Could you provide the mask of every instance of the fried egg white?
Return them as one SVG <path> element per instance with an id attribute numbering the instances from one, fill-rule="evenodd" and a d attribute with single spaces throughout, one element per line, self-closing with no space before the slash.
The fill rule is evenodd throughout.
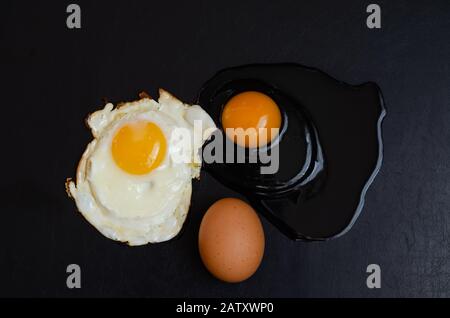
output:
<path id="1" fill-rule="evenodd" d="M 140 245 L 165 241 L 177 235 L 181 229 L 189 209 L 192 188 L 191 179 L 199 177 L 201 163 L 199 155 L 199 151 L 204 141 L 208 139 L 216 127 L 212 119 L 200 106 L 184 104 L 164 90 L 160 90 L 158 102 L 149 98 L 143 98 L 138 101 L 126 103 L 116 108 L 109 102 L 103 109 L 90 115 L 87 121 L 94 138 L 87 147 L 79 163 L 75 182 L 69 179 L 66 184 L 67 191 L 75 201 L 78 209 L 86 219 L 106 237 L 133 245 Z M 188 135 L 189 143 L 174 132 L 181 130 Z M 189 160 L 179 160 L 185 157 Z"/>

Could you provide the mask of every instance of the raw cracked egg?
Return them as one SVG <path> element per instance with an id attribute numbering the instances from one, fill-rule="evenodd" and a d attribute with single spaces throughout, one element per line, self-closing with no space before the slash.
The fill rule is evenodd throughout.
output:
<path id="1" fill-rule="evenodd" d="M 87 121 L 95 138 L 87 147 L 79 163 L 75 182 L 69 179 L 66 185 L 69 195 L 74 199 L 79 210 L 87 220 L 105 236 L 114 240 L 126 242 L 130 245 L 140 245 L 165 241 L 175 237 L 183 226 L 189 207 L 191 196 L 191 179 L 199 177 L 201 163 L 198 150 L 215 129 L 214 123 L 207 113 L 198 105 L 188 106 L 161 89 L 158 102 L 149 98 L 144 98 L 134 102 L 126 103 L 115 109 L 112 104 L 107 104 L 103 109 L 92 114 Z"/>
<path id="2" fill-rule="evenodd" d="M 373 181 L 382 164 L 382 122 L 386 112 L 381 91 L 377 84 L 368 82 L 357 85 L 349 85 L 317 69 L 293 63 L 255 64 L 238 66 L 220 70 L 201 87 L 197 100 L 219 125 L 213 140 L 222 139 L 225 144 L 219 149 L 233 159 L 241 152 L 240 161 L 227 160 L 211 162 L 205 161 L 204 169 L 221 183 L 245 196 L 275 225 L 290 238 L 297 240 L 326 240 L 338 237 L 348 231 L 355 222 L 363 208 L 366 191 Z M 271 134 L 265 138 L 259 134 L 259 128 L 279 128 L 278 134 Z M 232 134 L 227 131 L 234 128 L 251 129 L 249 134 L 238 133 Z"/>

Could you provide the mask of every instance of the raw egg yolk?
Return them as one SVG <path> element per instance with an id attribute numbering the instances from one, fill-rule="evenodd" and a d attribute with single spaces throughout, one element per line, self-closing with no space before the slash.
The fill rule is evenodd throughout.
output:
<path id="1" fill-rule="evenodd" d="M 252 148 L 261 147 L 272 141 L 278 135 L 281 124 L 281 113 L 279 108 L 272 98 L 260 92 L 254 91 L 247 91 L 236 95 L 229 100 L 225 106 L 222 113 L 222 125 L 228 137 L 240 146 Z M 273 127 L 277 130 L 272 131 Z"/>
<path id="2" fill-rule="evenodd" d="M 111 148 L 114 160 L 119 167 L 130 174 L 140 175 L 145 174 L 158 167 L 165 157 L 167 145 L 165 137 L 161 129 L 154 123 L 146 121 L 140 121 L 129 123 L 121 127 L 116 133 L 113 139 Z"/>

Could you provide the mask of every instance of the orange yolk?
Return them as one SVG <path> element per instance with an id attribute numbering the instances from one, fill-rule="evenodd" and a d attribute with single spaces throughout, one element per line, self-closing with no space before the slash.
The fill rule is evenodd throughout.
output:
<path id="1" fill-rule="evenodd" d="M 272 98 L 262 93 L 255 91 L 247 91 L 234 96 L 228 101 L 223 110 L 222 115 L 222 125 L 228 137 L 240 146 L 252 148 L 261 147 L 272 141 L 278 134 L 281 124 L 281 113 L 279 108 Z M 272 131 L 272 128 L 276 128 L 276 131 Z"/>
<path id="2" fill-rule="evenodd" d="M 165 136 L 159 127 L 154 123 L 146 121 L 139 121 L 124 125 L 117 131 L 113 139 L 111 148 L 113 158 L 117 165 L 125 171 L 131 174 L 140 175 L 146 174 L 160 165 L 165 156 L 167 146 Z"/>

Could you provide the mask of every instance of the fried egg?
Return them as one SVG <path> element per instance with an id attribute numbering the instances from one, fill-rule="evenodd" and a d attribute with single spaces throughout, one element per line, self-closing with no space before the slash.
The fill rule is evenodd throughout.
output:
<path id="1" fill-rule="evenodd" d="M 189 209 L 192 189 L 192 178 L 199 178 L 201 165 L 200 148 L 216 129 L 214 122 L 206 112 L 198 105 L 186 105 L 164 90 L 160 90 L 159 102 L 146 97 L 136 101 L 123 104 L 116 108 L 109 102 L 103 109 L 90 115 L 87 121 L 94 138 L 87 147 L 79 163 L 75 181 L 68 179 L 66 184 L 67 192 L 74 200 L 79 211 L 91 224 L 105 236 L 116 241 L 126 242 L 132 246 L 166 241 L 177 235 L 182 227 Z"/>

